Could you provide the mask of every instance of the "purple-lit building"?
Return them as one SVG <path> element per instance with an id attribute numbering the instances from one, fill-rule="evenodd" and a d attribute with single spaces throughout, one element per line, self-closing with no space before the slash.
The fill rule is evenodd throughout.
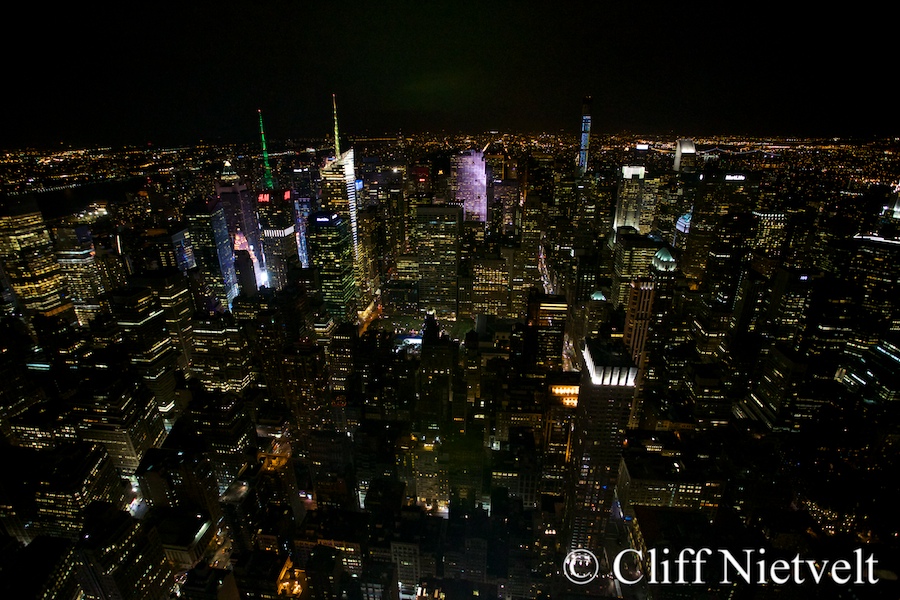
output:
<path id="1" fill-rule="evenodd" d="M 451 189 L 455 202 L 463 207 L 465 221 L 487 222 L 487 182 L 484 153 L 479 150 L 468 150 L 451 158 Z"/>

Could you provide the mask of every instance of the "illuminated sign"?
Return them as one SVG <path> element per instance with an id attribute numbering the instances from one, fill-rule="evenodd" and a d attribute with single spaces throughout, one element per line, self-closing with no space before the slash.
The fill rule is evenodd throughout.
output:
<path id="1" fill-rule="evenodd" d="M 261 203 L 267 203 L 271 200 L 268 193 L 260 193 L 258 197 L 258 202 Z"/>
<path id="2" fill-rule="evenodd" d="M 725 180 L 728 181 L 743 181 L 746 179 L 745 175 L 741 174 L 726 174 L 725 176 Z"/>

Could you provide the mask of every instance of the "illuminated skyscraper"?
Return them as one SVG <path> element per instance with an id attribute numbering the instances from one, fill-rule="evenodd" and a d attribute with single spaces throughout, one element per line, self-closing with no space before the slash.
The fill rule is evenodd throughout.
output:
<path id="1" fill-rule="evenodd" d="M 615 229 L 626 226 L 633 227 L 644 234 L 649 233 L 656 213 L 657 194 L 659 179 L 648 177 L 645 166 L 628 165 L 622 167 L 622 178 L 619 182 L 614 224 Z"/>
<path id="2" fill-rule="evenodd" d="M 239 292 L 234 262 L 234 250 L 228 230 L 224 207 L 218 200 L 212 199 L 208 201 L 197 203 L 186 210 L 192 236 L 194 257 L 204 284 L 208 289 L 208 295 L 228 308 Z"/>
<path id="3" fill-rule="evenodd" d="M 21 310 L 28 314 L 40 314 L 46 316 L 62 316 L 73 309 L 71 301 L 66 297 L 65 278 L 56 259 L 52 242 L 41 212 L 34 201 L 28 200 L 19 201 L 9 200 L 0 205 L 0 266 L 15 296 L 16 302 Z"/>
<path id="4" fill-rule="evenodd" d="M 129 287 L 114 290 L 110 295 L 112 313 L 125 341 L 125 346 L 131 362 L 155 396 L 157 406 L 164 416 L 175 408 L 175 372 L 176 354 L 173 350 L 171 340 L 166 329 L 166 319 L 159 302 L 148 288 Z"/>
<path id="5" fill-rule="evenodd" d="M 250 251 L 257 282 L 261 282 L 265 271 L 265 262 L 255 196 L 241 179 L 224 181 L 224 175 L 223 180 L 216 183 L 215 188 L 215 197 L 220 201 L 224 211 L 229 235 L 232 241 L 233 249 Z"/>
<path id="6" fill-rule="evenodd" d="M 136 378 L 127 375 L 108 373 L 103 370 L 96 370 L 88 376 L 79 392 L 73 399 L 73 415 L 76 419 L 82 440 L 105 445 L 112 461 L 123 476 L 133 475 L 147 449 L 160 446 L 165 436 L 163 423 L 149 390 Z"/>
<path id="7" fill-rule="evenodd" d="M 696 166 L 696 150 L 693 140 L 687 139 L 679 139 L 676 143 L 676 148 L 674 164 L 674 170 L 677 172 L 692 171 Z"/>
<path id="8" fill-rule="evenodd" d="M 434 311 L 438 318 L 456 319 L 457 302 L 461 217 L 461 212 L 458 207 L 446 206 L 420 206 L 416 213 L 420 309 L 427 311 Z"/>
<path id="9" fill-rule="evenodd" d="M 321 289 L 327 311 L 337 321 L 355 322 L 357 318 L 357 289 L 354 278 L 351 234 L 345 220 L 336 212 L 320 212 L 310 215 L 309 232 L 309 245 L 311 264 L 318 269 Z"/>
<path id="10" fill-rule="evenodd" d="M 191 371 L 207 391 L 231 392 L 240 395 L 249 387 L 254 378 L 250 363 L 251 358 L 248 343 L 231 314 L 207 314 L 199 313 L 194 316 L 193 331 L 193 347 Z"/>
<path id="11" fill-rule="evenodd" d="M 262 240 L 268 279 L 264 283 L 270 288 L 281 289 L 287 284 L 289 270 L 295 266 L 299 266 L 298 241 L 294 211 L 296 193 L 290 190 L 261 192 L 258 196 L 258 212 L 263 235 Z"/>
<path id="12" fill-rule="evenodd" d="M 133 284 L 149 288 L 152 294 L 157 298 L 164 313 L 166 327 L 176 353 L 179 368 L 186 371 L 190 362 L 193 342 L 192 314 L 196 312 L 188 283 L 188 279 L 175 270 L 151 271 L 132 278 Z"/>
<path id="13" fill-rule="evenodd" d="M 636 390 L 637 368 L 629 356 L 627 348 L 619 341 L 601 342 L 588 338 L 583 353 L 584 362 L 578 397 L 575 424 L 575 459 L 567 502 L 568 549 L 582 548 L 592 550 L 600 548 L 612 505 L 630 407 Z"/>
<path id="14" fill-rule="evenodd" d="M 108 504 L 96 504 L 91 506 L 83 534 L 76 545 L 75 552 L 77 559 L 77 577 L 88 598 L 115 598 L 125 600 L 166 600 L 173 585 L 172 572 L 156 529 L 147 522 L 134 519 L 128 513 Z"/>
<path id="15" fill-rule="evenodd" d="M 479 150 L 468 150 L 451 157 L 450 185 L 455 203 L 463 207 L 465 221 L 478 221 L 483 223 L 487 222 L 487 181 L 485 157 L 483 152 Z"/>
<path id="16" fill-rule="evenodd" d="M 577 160 L 577 164 L 580 174 L 584 174 L 588 165 L 588 159 L 589 143 L 591 124 L 591 108 L 592 98 L 586 95 L 583 102 L 580 143 L 579 152 Z"/>
<path id="17" fill-rule="evenodd" d="M 75 228 L 58 228 L 53 231 L 56 238 L 57 260 L 65 277 L 68 290 L 74 304 L 79 324 L 85 326 L 97 315 L 108 311 L 108 303 L 103 297 L 105 291 L 99 266 L 96 261 L 95 251 L 90 232 L 86 224 Z"/>
<path id="18" fill-rule="evenodd" d="M 355 284 L 365 303 L 367 304 L 372 292 L 365 275 L 365 252 L 360 239 L 358 217 L 358 205 L 354 159 L 354 150 L 351 148 L 321 170 L 322 184 L 322 210 L 335 213 L 347 224 L 351 244 L 352 270 Z M 315 262 L 315 252 L 309 248 L 310 262 Z M 310 217 L 310 229 L 314 226 Z"/>
<path id="19" fill-rule="evenodd" d="M 562 370 L 565 333 L 568 310 L 568 306 L 565 296 L 536 293 L 532 293 L 529 298 L 528 305 L 528 324 L 535 329 L 537 343 L 536 354 L 536 363 L 541 370 Z"/>

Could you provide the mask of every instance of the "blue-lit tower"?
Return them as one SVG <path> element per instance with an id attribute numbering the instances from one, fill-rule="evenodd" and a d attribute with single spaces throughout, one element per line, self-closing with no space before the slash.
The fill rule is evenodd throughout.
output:
<path id="1" fill-rule="evenodd" d="M 590 96 L 586 96 L 583 101 L 582 114 L 581 130 L 580 147 L 577 162 L 579 172 L 583 175 L 587 169 L 589 142 L 591 123 L 591 105 L 592 99 Z"/>

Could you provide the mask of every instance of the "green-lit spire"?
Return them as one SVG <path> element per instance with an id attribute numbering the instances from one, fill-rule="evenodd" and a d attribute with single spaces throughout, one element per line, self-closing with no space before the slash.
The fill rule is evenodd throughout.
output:
<path id="1" fill-rule="evenodd" d="M 259 117 L 259 124 L 262 146 L 264 169 L 264 184 L 266 190 L 271 190 L 275 187 L 269 162 L 266 142 L 261 111 L 261 109 L 258 109 Z"/>
<path id="2" fill-rule="evenodd" d="M 335 146 L 336 158 L 340 158 L 341 154 L 339 140 L 339 135 L 335 94 L 332 94 L 333 102 L 334 124 L 334 130 Z"/>

